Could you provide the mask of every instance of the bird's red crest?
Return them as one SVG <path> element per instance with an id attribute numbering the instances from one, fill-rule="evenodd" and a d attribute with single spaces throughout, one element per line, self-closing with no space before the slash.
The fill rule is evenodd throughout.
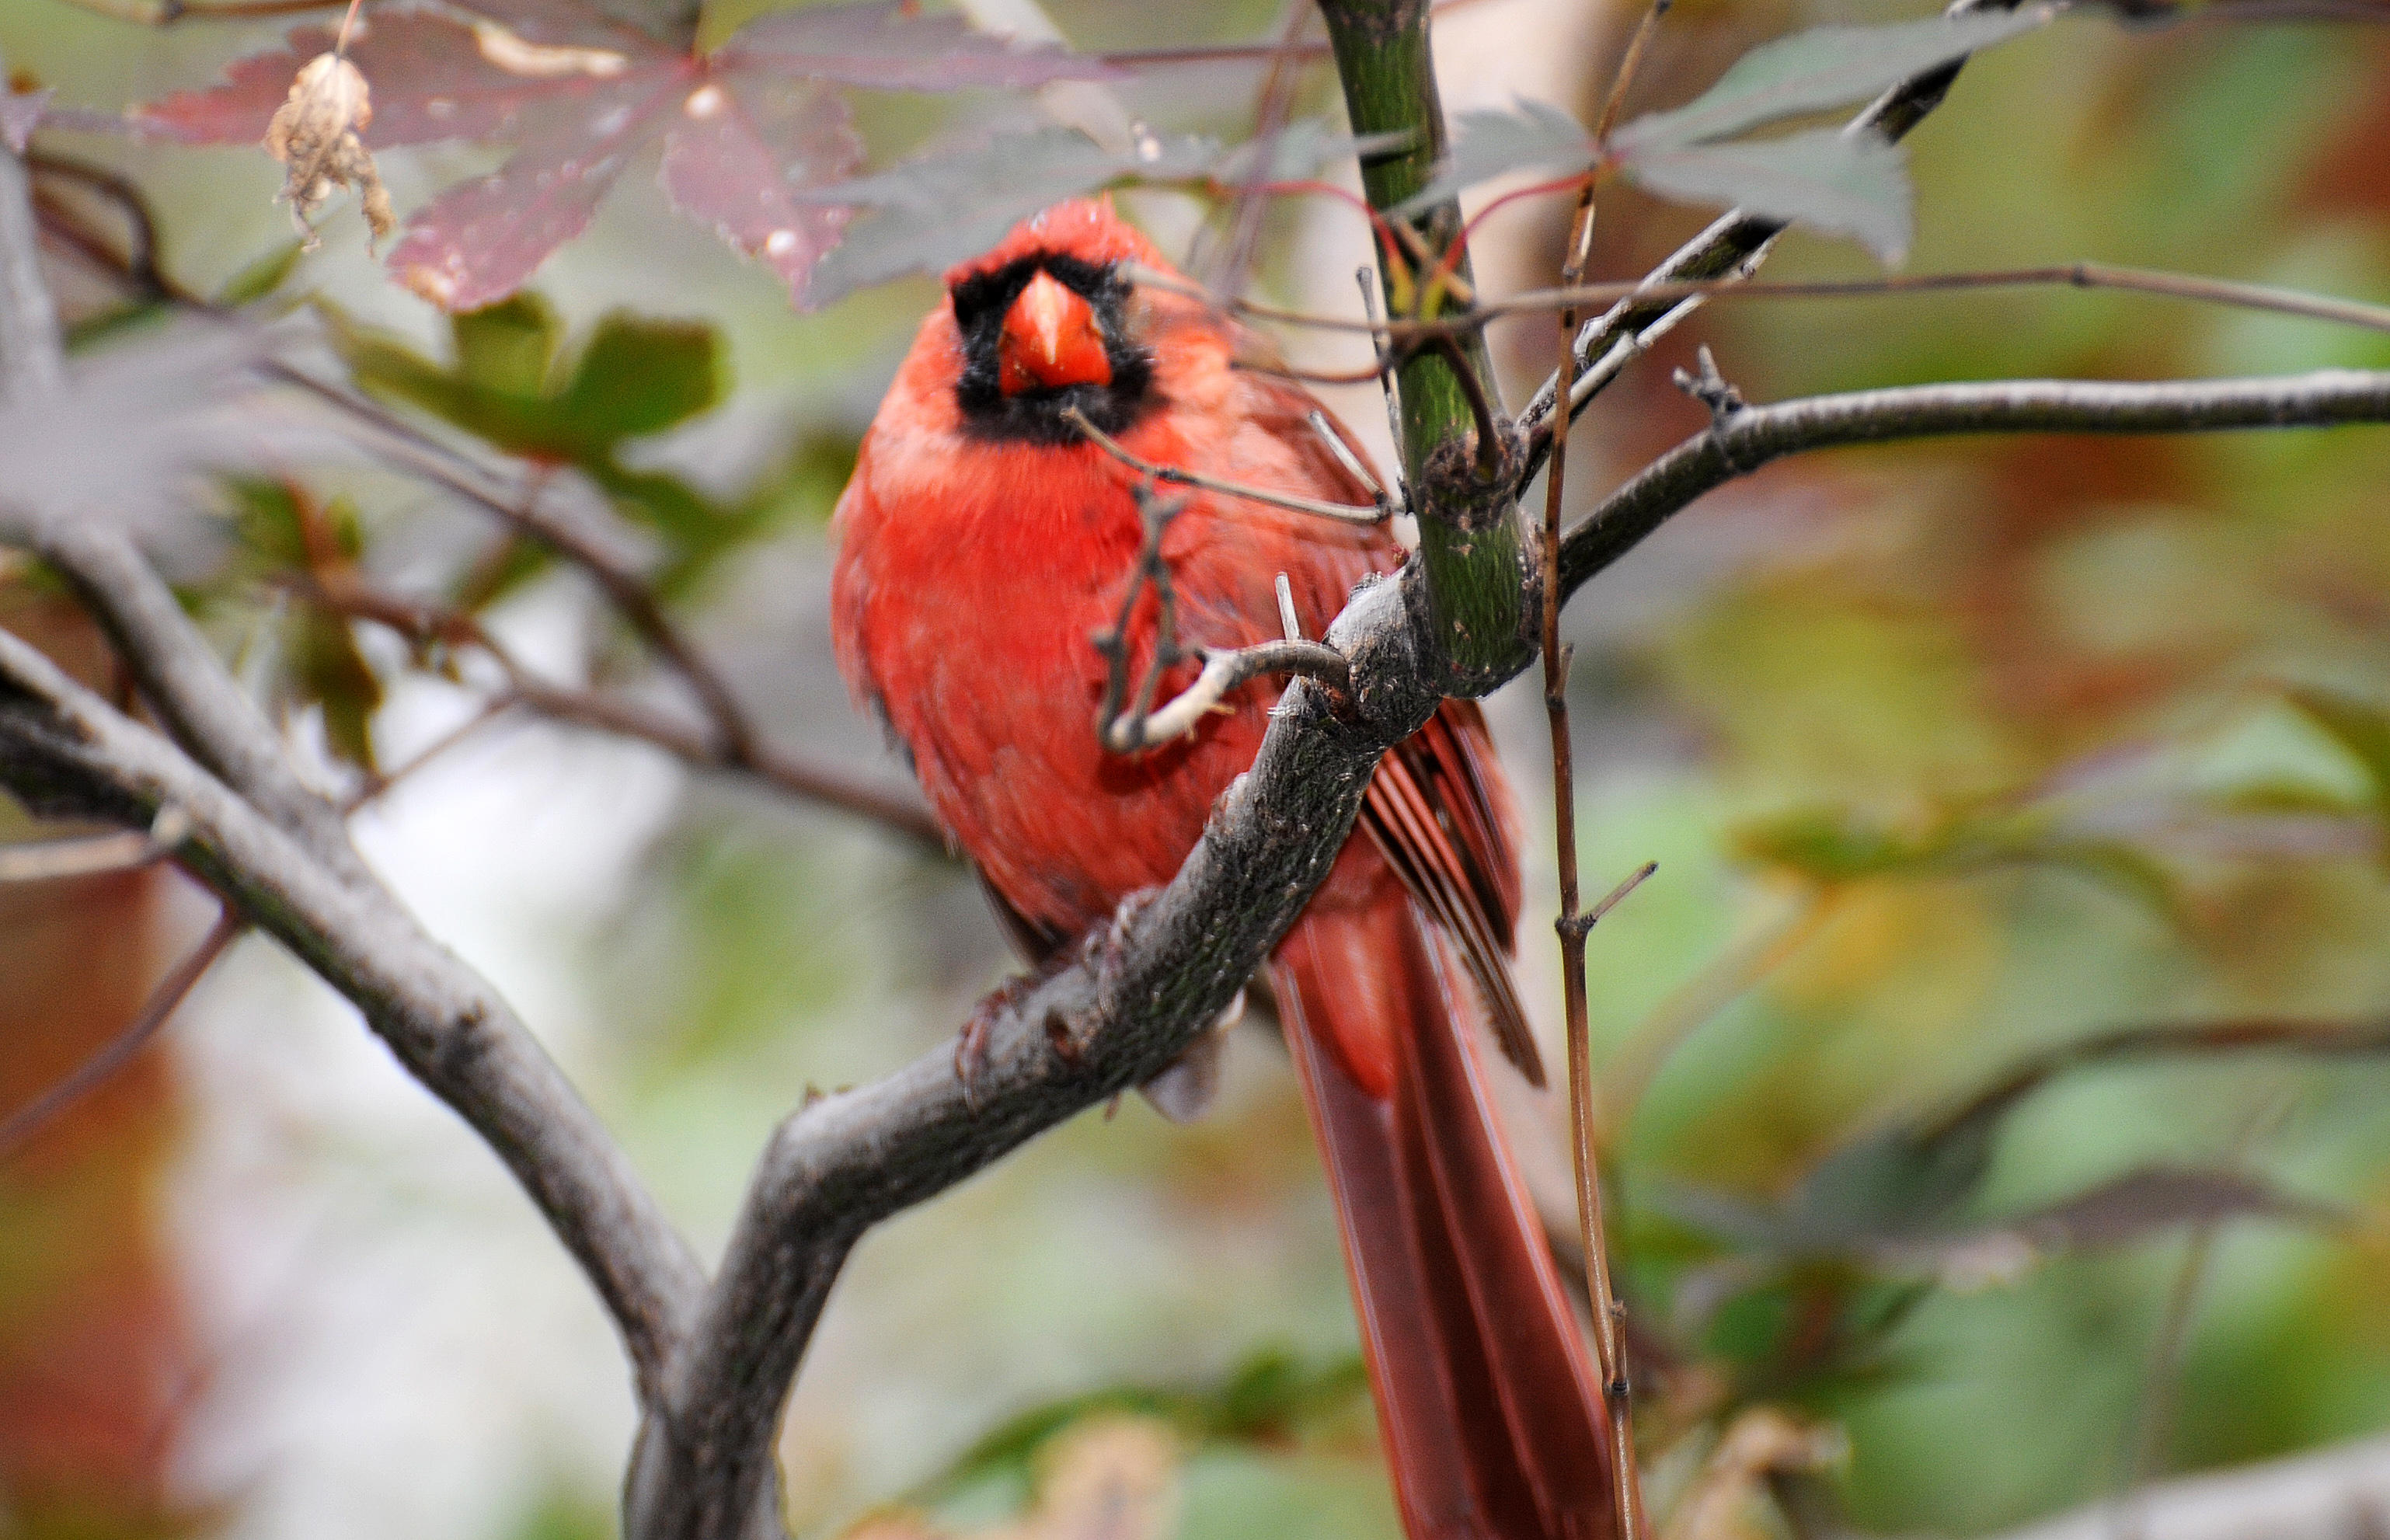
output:
<path id="1" fill-rule="evenodd" d="M 1124 260 L 1167 270 L 1169 264 L 1144 236 L 1118 215 L 1109 198 L 1072 199 L 1053 206 L 1020 224 L 991 250 L 949 271 L 944 279 L 949 288 L 975 275 L 995 272 L 1022 258 L 1043 252 L 1061 253 L 1100 266 Z"/>

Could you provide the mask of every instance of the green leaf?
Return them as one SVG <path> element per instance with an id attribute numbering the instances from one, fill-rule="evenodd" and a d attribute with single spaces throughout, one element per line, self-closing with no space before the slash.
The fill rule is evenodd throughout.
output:
<path id="1" fill-rule="evenodd" d="M 2344 692 L 2318 687 L 2300 687 L 2289 691 L 2290 701 L 2363 764 L 2374 785 L 2376 804 L 2385 824 L 2390 824 L 2390 710 L 2374 701 Z"/>
<path id="2" fill-rule="evenodd" d="M 306 247 L 296 238 L 276 248 L 241 268 L 218 292 L 215 302 L 224 307 L 239 307 L 263 299 L 279 289 L 294 270 Z"/>
<path id="3" fill-rule="evenodd" d="M 378 768 L 370 724 L 383 699 L 382 686 L 358 649 L 350 622 L 310 607 L 295 611 L 284 639 L 293 697 L 298 703 L 313 703 L 321 708 L 327 744 L 341 758 L 371 774 Z"/>
<path id="4" fill-rule="evenodd" d="M 1913 197 L 1903 149 L 1872 135 L 1848 135 L 1838 130 L 1818 129 L 1776 138 L 1718 145 L 1654 145 L 1635 149 L 1622 161 L 1626 173 L 1653 193 L 1679 201 L 1736 207 L 1756 215 L 1857 238 L 1887 264 L 1904 258 L 1911 238 Z"/>
<path id="5" fill-rule="evenodd" d="M 456 363 L 447 367 L 423 357 L 394 337 L 357 325 L 331 307 L 323 307 L 328 332 L 363 390 L 419 407 L 508 452 L 595 468 L 611 461 L 623 441 L 670 429 L 719 403 L 725 389 L 720 337 L 709 327 L 615 314 L 603 319 L 565 382 L 557 379 L 563 333 L 552 311 L 534 296 L 520 295 L 502 303 L 453 318 Z"/>
<path id="6" fill-rule="evenodd" d="M 1623 154 L 1697 144 L 1731 135 L 1768 122 L 1872 97 L 1906 79 L 2046 24 L 2059 13 L 2057 6 L 2038 5 L 2011 12 L 1978 13 L 1873 27 L 1831 26 L 1818 28 L 1762 45 L 1742 56 L 1709 91 L 1682 108 L 1637 119 L 1614 132 L 1610 148 Z"/>
<path id="7" fill-rule="evenodd" d="M 482 309 L 456 314 L 451 317 L 456 379 L 481 391 L 529 400 L 544 396 L 562 334 L 562 324 L 550 306 L 538 295 L 525 292 Z"/>
<path id="8" fill-rule="evenodd" d="M 593 444 L 663 431 L 714 407 L 726 392 L 720 334 L 703 323 L 650 320 L 617 311 L 601 319 L 564 390 L 554 399 L 563 421 Z"/>
<path id="9" fill-rule="evenodd" d="M 1939 834 L 1915 839 L 1878 825 L 1864 823 L 1844 810 L 1807 809 L 1741 828 L 1733 835 L 1733 846 L 1747 858 L 1791 870 L 1815 881 L 1831 883 L 1889 873 L 1939 859 L 1947 853 L 1947 840 Z"/>
<path id="10" fill-rule="evenodd" d="M 1987 811 L 1960 810 L 1937 825 L 1914 833 L 1864 821 L 1846 810 L 1805 810 L 1738 829 L 1733 845 L 1746 857 L 1827 885 L 1880 878 L 1950 875 L 2026 864 L 2069 869 L 2139 903 L 2167 923 L 2179 925 L 2187 914 L 2178 883 L 2163 864 L 2146 851 L 2120 840 L 2073 836 L 2045 810 L 1994 808 Z"/>

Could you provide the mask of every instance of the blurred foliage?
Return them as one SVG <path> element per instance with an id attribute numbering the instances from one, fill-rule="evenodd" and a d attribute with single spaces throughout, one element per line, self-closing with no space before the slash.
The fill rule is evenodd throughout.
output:
<path id="1" fill-rule="evenodd" d="M 1587 865 L 1662 870 L 1595 933 L 1593 991 L 1622 1265 L 1646 1394 L 1641 1427 L 1664 1533 L 1769 1533 L 1785 1490 L 1867 1533 L 1986 1533 L 2166 1473 L 2306 1448 L 2390 1425 L 2390 1301 L 2379 1288 L 2390 1151 L 2381 1022 L 2390 994 L 2390 452 L 2377 430 L 2165 440 L 1988 440 L 1854 451 L 1783 464 L 1717 495 L 1586 595 L 1573 625 L 1629 596 L 1638 621 L 1578 637 Z M 1246 1032 L 1213 1121 L 1171 1128 L 1138 1106 L 1076 1123 L 866 1240 L 812 1350 L 782 1440 L 791 1511 L 808 1534 L 1055 1535 L 1091 1492 L 1135 1492 L 1142 1534 L 1391 1536 L 1330 1220 L 1281 1054 Z M 720 651 L 768 733 L 811 753 L 867 752 L 830 679 L 819 623 L 828 518 L 865 418 L 927 290 L 866 298 L 798 324 L 769 280 L 633 209 L 565 250 L 533 294 L 447 319 L 392 302 L 361 263 L 299 256 L 272 218 L 230 227 L 210 199 L 246 166 L 144 150 L 174 259 L 228 299 L 313 300 L 361 387 L 493 461 L 596 488 L 675 618 Z M 579 892 L 578 927 L 559 941 L 594 1031 L 556 1044 L 694 1231 L 719 1237 L 755 1146 L 805 1086 L 865 1078 L 937 1043 L 1007 962 L 964 874 L 822 815 L 692 783 L 617 890 Z M 2371 297 L 2390 292 L 2390 41 L 2350 28 L 2123 30 L 2081 20 L 1980 59 L 1913 146 L 1920 271 L 2098 258 Z M 194 558 L 191 593 L 278 706 L 320 716 L 332 756 L 372 773 L 410 701 L 470 696 L 455 655 L 330 611 L 309 596 L 348 579 L 436 600 L 548 647 L 565 675 L 638 687 L 619 626 L 535 547 L 381 481 L 230 486 L 221 549 Z M 2390 363 L 2390 340 L 2303 322 L 2067 291 L 1710 307 L 1600 401 L 1573 496 L 1704 420 L 1663 382 L 1703 341 L 1750 398 L 1995 375 L 2143 378 Z M 1690 101 L 1751 44 L 1815 18 L 1791 0 L 1682 3 L 1658 39 L 1629 110 Z M 610 1533 L 608 1493 L 524 1436 L 522 1491 L 480 1532 L 541 1540 Z M 123 34 L 57 6 L 46 26 L 0 17 L 11 62 L 112 82 Z M 1594 274 L 1642 273 L 1696 222 L 1625 187 L 1604 195 Z M 63 1224 L 7 1212 L 0 1346 L 25 1341 Z M 1167 131 L 1240 136 L 1251 74 L 1202 76 L 1157 110 Z M 1088 45 L 1156 42 L 1151 9 L 1094 1 L 1053 8 Z M 1849 276 L 1849 248 L 1792 237 L 1770 273 Z M 1348 264 L 1341 248 L 1285 251 L 1265 282 L 1301 294 L 1308 267 Z M 173 31 L 177 85 L 238 48 Z M 1266 6 L 1189 18 L 1189 35 L 1260 35 Z M 1557 229 L 1517 218 L 1522 236 L 1536 275 L 1557 265 Z M 1556 995 L 1547 954 L 1529 952 L 1529 984 Z M 965 108 L 907 132 L 984 126 Z M 2193 1303 L 2179 1343 L 2164 1324 L 2177 1294 Z M 761 7 L 713 5 L 716 32 Z"/>
<path id="2" fill-rule="evenodd" d="M 1655 1454 L 1747 1406 L 1789 1405 L 1847 1429 L 1852 1457 L 1829 1485 L 1852 1523 L 1880 1532 L 1991 1530 L 2182 1467 L 2259 1457 L 2390 1422 L 2389 1315 L 2346 1287 L 2340 1259 L 2377 1252 L 2384 1153 L 2376 1021 L 2390 993 L 2390 893 L 2383 879 L 2390 571 L 2380 434 L 2296 438 L 1983 442 L 1823 457 L 1761 477 L 1670 533 L 1687 550 L 1753 520 L 1777 538 L 1677 600 L 1659 633 L 1612 644 L 1613 689 L 1583 708 L 1664 712 L 1698 733 L 1699 765 L 1627 772 L 1588 788 L 1589 859 L 1618 870 L 1651 853 L 1654 824 L 1706 823 L 1745 941 L 1721 949 L 1715 926 L 1641 927 L 1630 903 L 1595 942 L 1597 1031 L 1650 1087 L 1612 1139 L 1629 1202 L 1627 1274 L 1658 1362 Z M 2390 189 L 2346 148 L 2390 83 L 2390 47 L 2366 34 L 2215 30 L 2025 41 L 1970 67 L 1947 110 L 1917 137 L 1921 271 L 2099 257 L 2376 295 L 2390 288 Z M 1872 384 L 2003 375 L 2139 378 L 2384 363 L 2382 339 L 2301 324 L 2048 294 L 1972 303 L 1716 307 L 1672 348 L 1705 342 L 1754 401 Z M 2119 1022 L 2217 1022 L 2197 1058 L 2079 1052 Z M 1606 432 L 1626 454 L 1697 424 L 1686 404 L 1612 392 Z M 1604 235 L 1609 271 L 1639 271 L 1681 227 L 1630 204 Z M 2143 1239 L 2168 1227 L 2224 1237 L 2188 1281 L 2196 1310 L 2178 1351 L 2161 1341 L 2163 1303 L 2198 1251 Z M 2359 1057 L 2259 1055 L 2232 1021 L 2319 1027 Z M 1781 276 L 1848 272 L 1823 243 L 1789 243 Z M 2135 1453 L 2142 1408 L 2168 1405 L 2148 1469 Z"/>

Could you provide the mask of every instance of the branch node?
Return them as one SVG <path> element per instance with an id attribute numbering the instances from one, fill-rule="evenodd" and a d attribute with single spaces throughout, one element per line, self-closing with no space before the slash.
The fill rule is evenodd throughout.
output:
<path id="1" fill-rule="evenodd" d="M 1513 423 L 1489 417 L 1490 441 L 1477 431 L 1444 443 L 1429 455 L 1421 478 L 1428 494 L 1418 505 L 1466 533 L 1494 529 L 1510 516 L 1519 492 L 1518 468 L 1524 464 L 1525 440 Z M 1493 445 L 1494 471 L 1487 475 L 1485 445 Z"/>
<path id="2" fill-rule="evenodd" d="M 1564 941 L 1573 943 L 1581 943 L 1595 926 L 1613 908 L 1657 870 L 1657 862 L 1648 862 L 1625 878 L 1590 909 L 1579 915 L 1565 915 L 1556 921 L 1556 930 Z"/>
<path id="3" fill-rule="evenodd" d="M 1698 373 L 1677 368 L 1672 378 L 1677 389 L 1703 404 L 1711 413 L 1710 443 L 1734 473 L 1741 476 L 1757 468 L 1758 462 L 1745 463 L 1735 452 L 1728 433 L 1749 406 L 1740 391 L 1721 376 L 1710 348 L 1704 343 L 1697 351 Z"/>

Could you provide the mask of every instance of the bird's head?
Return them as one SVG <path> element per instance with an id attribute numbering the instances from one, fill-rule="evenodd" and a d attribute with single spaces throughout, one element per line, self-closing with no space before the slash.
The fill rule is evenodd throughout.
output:
<path id="1" fill-rule="evenodd" d="M 1080 199 L 1058 205 L 1020 225 L 990 252 L 948 273 L 946 282 L 963 359 L 956 394 L 966 425 L 987 437 L 1059 443 L 1074 443 L 1082 436 L 1062 416 L 1073 407 L 1107 432 L 1120 432 L 1155 404 L 1152 353 L 1140 336 L 1134 286 L 1121 270 L 1128 263 L 1167 270 L 1159 253 L 1104 200 Z"/>

